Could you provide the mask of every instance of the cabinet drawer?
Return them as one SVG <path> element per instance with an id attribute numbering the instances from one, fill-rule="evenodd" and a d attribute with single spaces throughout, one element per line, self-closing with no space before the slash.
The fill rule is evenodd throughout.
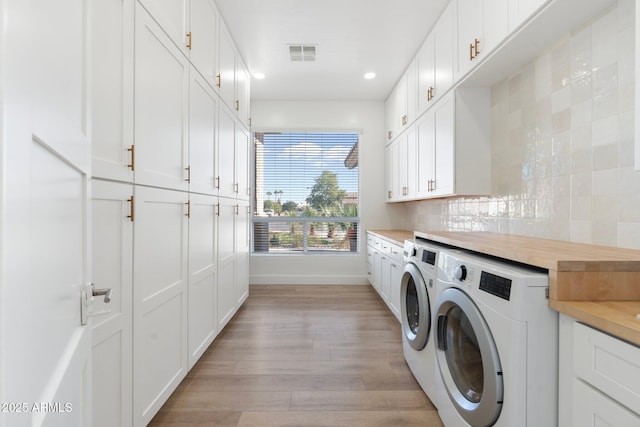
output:
<path id="1" fill-rule="evenodd" d="M 628 408 L 640 409 L 640 348 L 579 323 L 575 323 L 573 336 L 574 354 L 574 371 L 577 376 Z"/>
<path id="2" fill-rule="evenodd" d="M 591 387 L 582 381 L 574 378 L 573 383 L 573 400 L 572 404 L 573 422 L 573 426 L 588 427 L 611 426 L 622 427 L 640 427 L 640 417 L 621 405 Z"/>

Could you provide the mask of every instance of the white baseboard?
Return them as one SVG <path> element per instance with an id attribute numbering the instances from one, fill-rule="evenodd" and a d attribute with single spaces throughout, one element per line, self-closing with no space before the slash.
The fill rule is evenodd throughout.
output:
<path id="1" fill-rule="evenodd" d="M 308 275 L 297 276 L 291 275 L 250 275 L 249 280 L 249 284 L 264 285 L 348 285 L 368 285 L 369 283 L 366 276 L 352 276 Z"/>

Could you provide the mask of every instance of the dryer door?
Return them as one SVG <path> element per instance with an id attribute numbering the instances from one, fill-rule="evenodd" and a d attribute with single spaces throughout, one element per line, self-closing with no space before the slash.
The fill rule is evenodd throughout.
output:
<path id="1" fill-rule="evenodd" d="M 404 270 L 401 283 L 401 313 L 403 334 L 412 348 L 418 351 L 422 350 L 427 344 L 429 338 L 431 327 L 431 309 L 426 284 L 419 270 L 415 264 L 411 263 L 407 263 Z"/>
<path id="2" fill-rule="evenodd" d="M 503 399 L 503 383 L 501 366 L 497 349 L 490 330 L 480 311 L 466 293 L 457 288 L 447 288 L 439 297 L 436 312 L 437 323 L 436 344 L 436 356 L 443 383 L 452 402 L 459 414 L 472 426 L 492 426 L 496 421 L 501 411 Z"/>

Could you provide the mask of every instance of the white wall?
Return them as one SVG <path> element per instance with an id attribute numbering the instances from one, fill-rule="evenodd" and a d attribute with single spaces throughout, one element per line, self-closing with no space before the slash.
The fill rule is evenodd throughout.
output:
<path id="1" fill-rule="evenodd" d="M 491 126 L 492 160 L 492 194 L 486 197 L 466 197 L 407 203 L 407 228 L 411 230 L 434 230 L 487 231 L 640 249 L 640 172 L 634 171 L 634 92 L 636 74 L 634 64 L 634 0 L 619 0 L 616 7 L 583 28 L 559 40 L 516 73 L 492 88 Z"/>
<path id="2" fill-rule="evenodd" d="M 386 205 L 384 198 L 384 107 L 383 101 L 253 101 L 251 106 L 252 130 L 257 132 L 268 131 L 351 131 L 360 133 L 359 149 L 360 253 L 356 255 L 348 254 L 338 256 L 326 255 L 252 255 L 250 262 L 250 284 L 367 284 L 366 271 L 366 248 L 365 229 L 400 228 L 404 222 L 404 205 Z"/>

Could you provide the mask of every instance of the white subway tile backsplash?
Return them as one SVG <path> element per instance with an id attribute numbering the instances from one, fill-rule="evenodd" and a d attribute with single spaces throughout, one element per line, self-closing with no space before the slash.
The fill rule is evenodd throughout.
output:
<path id="1" fill-rule="evenodd" d="M 485 197 L 463 197 L 407 203 L 408 228 L 419 230 L 474 230 L 525 235 L 640 249 L 640 173 L 633 170 L 635 89 L 634 36 L 634 0 L 619 0 L 615 7 L 589 25 L 559 40 L 509 78 L 492 86 L 491 93 L 492 163 L 492 194 Z"/>

